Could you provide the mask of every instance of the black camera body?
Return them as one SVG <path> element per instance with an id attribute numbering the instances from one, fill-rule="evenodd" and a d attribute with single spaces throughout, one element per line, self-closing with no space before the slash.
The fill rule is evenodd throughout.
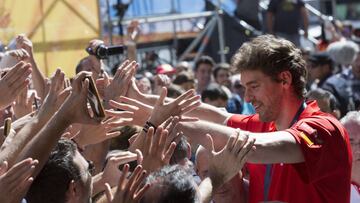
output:
<path id="1" fill-rule="evenodd" d="M 125 47 L 121 45 L 109 46 L 105 46 L 104 44 L 100 44 L 94 51 L 91 47 L 89 47 L 85 50 L 91 55 L 95 55 L 98 59 L 107 59 L 109 56 L 123 54 L 125 49 Z"/>

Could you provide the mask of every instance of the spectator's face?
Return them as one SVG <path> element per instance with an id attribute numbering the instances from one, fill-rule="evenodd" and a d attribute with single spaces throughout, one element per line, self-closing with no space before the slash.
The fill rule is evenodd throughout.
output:
<path id="1" fill-rule="evenodd" d="M 199 65 L 197 70 L 195 74 L 195 76 L 199 85 L 204 86 L 209 84 L 211 80 L 212 66 L 208 64 L 203 63 Z"/>
<path id="2" fill-rule="evenodd" d="M 320 80 L 327 76 L 329 74 L 328 70 L 330 70 L 325 67 L 329 65 L 323 65 L 312 63 L 310 62 L 308 67 L 309 79 L 312 81 L 316 79 L 320 79 Z"/>
<path id="3" fill-rule="evenodd" d="M 92 72 L 92 76 L 94 79 L 94 80 L 98 79 L 98 78 L 101 73 L 101 66 L 100 62 L 95 56 L 91 55 L 90 54 L 82 63 L 82 71 L 85 71 Z"/>
<path id="4" fill-rule="evenodd" d="M 81 154 L 80 154 L 77 150 L 74 158 L 74 162 L 78 167 L 80 171 L 81 176 L 80 180 L 77 180 L 75 184 L 76 186 L 76 195 L 74 195 L 73 199 L 77 202 L 82 202 L 86 203 L 87 202 L 91 202 L 92 186 L 92 177 L 90 173 L 90 168 L 89 164 Z"/>
<path id="5" fill-rule="evenodd" d="M 151 94 L 152 92 L 151 83 L 149 79 L 145 77 L 142 78 L 136 81 L 136 83 L 140 91 L 141 92 L 145 94 Z"/>
<path id="6" fill-rule="evenodd" d="M 244 98 L 245 89 L 240 82 L 240 77 L 238 80 L 234 81 L 233 85 L 232 86 L 232 92 L 237 94 L 242 98 Z"/>
<path id="7" fill-rule="evenodd" d="M 360 54 L 358 54 L 356 60 L 353 62 L 352 67 L 352 71 L 355 77 L 356 78 L 360 80 Z"/>
<path id="8" fill-rule="evenodd" d="M 283 83 L 277 82 L 272 79 L 268 76 L 258 70 L 252 71 L 248 70 L 241 73 L 241 80 L 242 84 L 245 88 L 245 95 L 244 97 L 245 101 L 251 103 L 255 109 L 256 113 L 258 113 L 261 121 L 266 122 L 275 121 L 279 116 L 282 111 L 282 102 L 288 98 L 283 98 L 283 95 L 286 90 L 285 87 L 289 88 L 287 84 L 283 86 Z"/>
<path id="9" fill-rule="evenodd" d="M 223 85 L 229 87 L 230 81 L 230 74 L 228 70 L 220 69 L 217 73 L 216 77 L 215 79 L 218 84 Z"/>

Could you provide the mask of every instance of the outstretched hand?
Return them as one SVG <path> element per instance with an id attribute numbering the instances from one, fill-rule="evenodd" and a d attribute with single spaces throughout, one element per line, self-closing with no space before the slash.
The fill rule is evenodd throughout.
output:
<path id="1" fill-rule="evenodd" d="M 127 175 L 128 177 L 129 166 L 130 165 L 126 164 L 123 169 L 122 174 L 118 183 L 117 189 L 116 190 L 115 195 L 113 195 L 109 184 L 105 184 L 106 186 L 106 196 L 109 203 L 135 203 L 139 201 L 143 196 L 146 191 L 149 187 L 151 185 L 147 184 L 146 183 L 143 187 L 141 184 L 145 178 L 147 172 L 143 170 L 141 165 L 138 165 L 133 172 L 128 180 L 126 180 Z"/>
<path id="2" fill-rule="evenodd" d="M 166 140 L 168 135 L 168 131 L 163 129 L 161 126 L 157 128 L 155 135 L 154 132 L 154 128 L 152 127 L 149 128 L 145 138 L 145 141 L 142 150 L 137 149 L 136 152 L 140 158 L 141 164 L 147 171 L 151 172 L 155 171 L 163 166 L 168 165 L 170 161 L 172 155 L 176 147 L 176 142 L 172 142 L 166 145 Z"/>
<path id="3" fill-rule="evenodd" d="M 114 127 L 119 127 L 112 124 L 112 120 L 107 120 L 100 123 L 93 125 L 82 125 L 80 131 L 74 138 L 79 146 L 81 147 L 79 148 L 83 148 L 88 145 L 97 144 L 109 139 L 119 136 L 122 133 L 119 131 L 113 131 Z"/>
<path id="4" fill-rule="evenodd" d="M 83 71 L 83 72 L 78 73 L 74 79 L 72 84 L 71 93 L 67 98 L 60 108 L 59 112 L 63 113 L 68 119 L 69 124 L 76 123 L 96 125 L 101 121 L 92 117 L 89 112 L 88 107 L 87 97 L 89 88 L 89 80 L 85 77 L 91 76 L 91 72 L 87 72 Z"/>
<path id="5" fill-rule="evenodd" d="M 106 110 L 107 115 L 116 117 L 120 119 L 118 122 L 114 122 L 110 125 L 115 125 L 119 123 L 119 122 L 128 125 L 136 125 L 143 126 L 145 123 L 149 118 L 153 109 L 153 107 L 152 107 L 134 99 L 129 98 L 125 97 L 120 97 L 119 101 L 122 103 L 120 103 L 112 100 L 108 103 L 114 108 L 123 110 L 124 111 Z"/>
<path id="6" fill-rule="evenodd" d="M 213 140 L 211 136 L 207 133 L 207 137 L 210 146 L 205 147 L 209 150 L 209 175 L 212 182 L 214 189 L 219 188 L 223 184 L 227 182 L 242 169 L 252 149 L 255 149 L 254 144 L 256 140 L 249 138 L 247 132 L 241 131 L 237 131 L 236 135 L 233 135 L 229 138 L 227 143 L 221 151 L 215 152 Z"/>
<path id="7" fill-rule="evenodd" d="M 127 59 L 124 63 L 122 63 L 116 72 L 114 76 L 114 77 L 105 88 L 104 91 L 104 97 L 105 101 L 115 100 L 116 101 L 120 96 L 124 96 L 128 90 L 131 80 L 134 75 L 135 72 L 138 65 L 134 60 L 130 63 Z"/>
<path id="8" fill-rule="evenodd" d="M 64 102 L 65 100 L 69 95 L 71 91 L 71 88 L 68 88 L 64 89 L 64 82 L 65 74 L 59 69 L 58 68 L 52 77 L 51 76 L 48 93 L 45 99 L 38 112 L 38 117 L 48 121 L 51 117 L 59 108 Z"/>
<path id="9" fill-rule="evenodd" d="M 31 65 L 23 62 L 19 62 L 6 73 L 0 80 L 0 89 L 2 90 L 2 94 L 0 98 L 0 109 L 1 109 L 7 106 L 13 102 L 20 93 L 30 82 L 28 78 L 31 73 Z"/>
<path id="10" fill-rule="evenodd" d="M 16 164 L 9 169 L 6 161 L 0 165 L 0 202 L 5 203 L 13 203 L 20 202 L 25 196 L 30 186 L 33 181 L 33 177 L 30 177 L 33 175 L 35 167 L 39 161 L 28 158 Z"/>
<path id="11" fill-rule="evenodd" d="M 25 87 L 18 96 L 13 104 L 12 104 L 14 112 L 16 118 L 20 118 L 28 114 L 33 112 L 34 108 L 33 107 L 33 102 L 35 98 L 35 93 L 34 91 L 28 99 L 28 89 L 29 88 Z"/>
<path id="12" fill-rule="evenodd" d="M 155 105 L 149 120 L 153 125 L 158 126 L 171 116 L 180 116 L 190 111 L 191 111 L 200 105 L 202 103 L 199 101 L 200 97 L 201 96 L 195 95 L 195 90 L 189 90 L 178 97 L 172 101 L 167 103 L 165 103 L 165 99 L 167 94 L 167 89 L 163 88 L 161 92 L 160 96 Z"/>
<path id="13" fill-rule="evenodd" d="M 120 170 L 119 171 L 119 166 L 130 162 L 138 159 L 138 155 L 134 153 L 127 151 L 122 151 L 110 156 L 108 159 L 107 163 L 102 174 L 102 177 L 103 181 L 101 182 L 107 183 L 112 187 L 116 186 L 116 185 L 119 181 L 122 174 Z"/>

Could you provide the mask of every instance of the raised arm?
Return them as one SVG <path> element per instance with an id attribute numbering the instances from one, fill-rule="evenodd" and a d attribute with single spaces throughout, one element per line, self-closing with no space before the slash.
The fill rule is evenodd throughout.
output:
<path id="1" fill-rule="evenodd" d="M 285 131 L 276 131 L 278 132 L 260 133 L 249 133 L 249 137 L 256 140 L 255 144 L 257 151 L 251 155 L 248 160 L 252 163 L 296 163 L 303 162 L 304 158 L 299 145 L 296 142 L 295 138 L 289 133 Z M 235 133 L 236 129 L 221 125 L 204 121 L 199 121 L 195 122 L 180 122 L 176 128 L 176 132 L 182 131 L 184 135 L 188 137 L 190 142 L 191 142 L 203 145 L 205 148 L 209 149 L 209 145 L 206 138 L 206 134 L 211 134 L 214 141 L 215 150 L 219 150 L 223 148 L 228 140 L 229 136 Z M 239 139 L 243 139 L 241 135 Z"/>
<path id="2" fill-rule="evenodd" d="M 38 96 L 44 99 L 46 95 L 45 94 L 45 77 L 38 67 L 33 54 L 33 45 L 30 39 L 29 39 L 23 34 L 21 34 L 16 37 L 16 45 L 18 48 L 22 48 L 26 50 L 28 53 L 30 57 L 29 56 L 29 61 L 32 67 L 32 79 L 34 87 L 37 92 Z"/>
<path id="3" fill-rule="evenodd" d="M 51 79 L 51 84 L 49 93 L 43 104 L 39 110 L 36 116 L 29 118 L 27 122 L 15 136 L 16 138 L 11 143 L 11 144 L 3 149 L 0 154 L 0 162 L 7 161 L 10 167 L 13 165 L 18 158 L 18 156 L 24 148 L 27 143 L 35 136 L 48 121 L 58 109 L 59 103 L 61 104 L 64 100 L 67 95 L 68 95 L 68 91 L 63 91 L 63 84 L 62 84 L 64 76 L 58 69 Z"/>
<path id="4" fill-rule="evenodd" d="M 72 93 L 67 97 L 65 101 L 60 108 L 44 127 L 41 130 L 26 146 L 22 151 L 22 153 L 18 156 L 18 160 L 22 160 L 24 156 L 25 157 L 31 157 L 39 161 L 39 167 L 35 169 L 34 176 L 36 176 L 40 171 L 42 167 L 46 162 L 51 151 L 58 141 L 62 134 L 70 124 L 74 123 L 93 124 L 99 123 L 96 120 L 91 118 L 88 112 L 87 105 L 87 96 L 88 92 L 89 82 L 85 77 L 91 73 L 86 72 L 82 72 L 78 74 L 74 80 L 72 88 Z"/>

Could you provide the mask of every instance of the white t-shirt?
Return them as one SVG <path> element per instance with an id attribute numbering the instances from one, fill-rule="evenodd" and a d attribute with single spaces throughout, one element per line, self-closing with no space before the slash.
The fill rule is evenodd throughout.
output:
<path id="1" fill-rule="evenodd" d="M 356 185 L 352 184 L 351 185 L 351 190 L 350 203 L 360 203 L 360 194 L 359 190 Z"/>

